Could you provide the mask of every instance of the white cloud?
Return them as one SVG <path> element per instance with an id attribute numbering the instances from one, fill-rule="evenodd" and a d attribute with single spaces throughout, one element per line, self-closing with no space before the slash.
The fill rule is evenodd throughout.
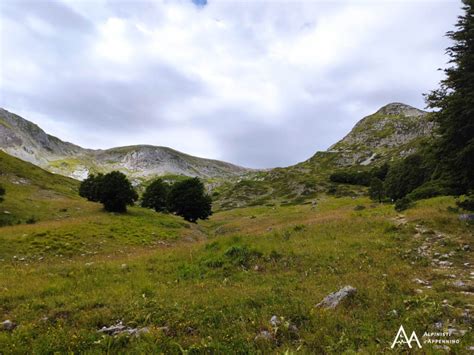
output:
<path id="1" fill-rule="evenodd" d="M 239 164 L 260 167 L 291 164 L 306 159 L 317 150 L 325 148 L 343 136 L 358 119 L 390 101 L 405 101 L 409 104 L 422 106 L 422 93 L 436 87 L 441 74 L 435 70 L 445 63 L 444 49 L 448 43 L 443 36 L 456 20 L 460 3 L 449 1 L 357 1 L 243 2 L 211 1 L 204 7 L 195 6 L 191 1 L 155 1 L 121 2 L 64 0 L 63 2 L 9 3 L 1 14 L 2 23 L 0 80 L 2 85 L 0 104 L 13 111 L 27 112 L 51 133 L 84 146 L 107 148 L 115 145 L 144 143 L 169 146 L 189 153 L 228 160 Z"/>

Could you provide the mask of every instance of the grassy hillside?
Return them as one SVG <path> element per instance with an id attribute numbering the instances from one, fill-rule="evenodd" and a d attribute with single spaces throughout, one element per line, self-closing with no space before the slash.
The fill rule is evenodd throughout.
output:
<path id="1" fill-rule="evenodd" d="M 40 222 L 32 226 L 14 226 L 0 229 L 0 311 L 2 319 L 10 319 L 19 325 L 11 332 L 0 332 L 0 349 L 7 353 L 56 352 L 213 353 L 257 352 L 348 353 L 355 351 L 378 353 L 387 351 L 400 325 L 418 332 L 454 329 L 461 343 L 450 347 L 457 353 L 464 353 L 472 341 L 470 268 L 463 264 L 472 261 L 472 254 L 463 246 L 472 240 L 472 227 L 459 222 L 456 214 L 446 209 L 454 204 L 452 198 L 439 198 L 421 202 L 404 216 L 397 216 L 391 206 L 374 204 L 365 199 L 327 197 L 321 200 L 318 206 L 302 205 L 275 207 L 258 206 L 216 213 L 210 220 L 192 227 L 173 216 L 165 216 L 133 207 L 129 215 L 118 216 L 97 212 L 92 216 Z M 345 285 L 357 287 L 357 294 L 332 310 L 324 310 L 314 307 L 322 298 Z M 123 334 L 114 336 L 98 332 L 104 326 L 113 325 L 120 321 L 129 328 L 147 328 L 139 336 Z M 434 253 L 449 254 L 450 267 L 440 267 Z M 426 353 L 437 353 L 431 344 L 423 347 Z M 270 336 L 265 340 L 257 336 L 266 330 Z M 275 315 L 280 323 L 272 326 L 270 319 Z M 464 286 L 455 286 L 455 281 L 464 281 Z M 415 278 L 426 281 L 425 285 L 418 284 Z M 64 249 L 59 257 L 56 247 Z"/>
<path id="2" fill-rule="evenodd" d="M 79 183 L 75 180 L 65 177 L 47 172 L 31 164 L 10 156 L 5 153 L 0 151 L 0 185 L 4 186 L 7 191 L 4 202 L 0 204 L 0 225 L 5 225 L 30 222 L 48 219 L 59 219 L 71 216 L 81 215 L 91 209 L 91 204 L 84 202 L 77 194 Z"/>

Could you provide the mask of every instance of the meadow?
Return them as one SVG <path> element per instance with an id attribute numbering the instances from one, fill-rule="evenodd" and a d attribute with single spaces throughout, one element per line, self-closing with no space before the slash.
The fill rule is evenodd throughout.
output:
<path id="1" fill-rule="evenodd" d="M 191 225 L 176 216 L 161 214 L 137 207 L 122 215 L 103 212 L 100 205 L 70 197 L 77 204 L 69 214 L 59 205 L 38 216 L 36 223 L 7 226 L 0 228 L 0 313 L 3 320 L 9 319 L 17 325 L 12 331 L 0 331 L 0 348 L 2 353 L 308 353 L 332 354 L 406 352 L 405 347 L 391 350 L 390 346 L 400 325 L 420 336 L 426 331 L 448 331 L 461 342 L 449 346 L 452 353 L 468 353 L 472 342 L 472 257 L 469 245 L 472 240 L 472 225 L 459 221 L 453 197 L 442 197 L 421 201 L 402 215 L 397 214 L 391 205 L 374 203 L 367 198 L 331 197 L 320 197 L 317 205 L 259 206 L 217 212 L 206 221 Z M 324 297 L 346 285 L 354 286 L 358 291 L 333 310 L 315 307 Z M 100 330 L 120 323 L 128 330 L 112 335 Z M 423 344 L 422 352 L 428 354 L 446 351 L 431 344 Z M 1 208 L 14 210 L 14 202 L 7 197 Z M 32 213 L 31 208 L 25 206 L 25 217 Z"/>

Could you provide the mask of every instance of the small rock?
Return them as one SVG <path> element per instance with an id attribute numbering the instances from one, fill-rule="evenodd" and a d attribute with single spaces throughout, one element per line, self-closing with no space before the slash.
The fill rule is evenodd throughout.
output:
<path id="1" fill-rule="evenodd" d="M 273 315 L 270 320 L 270 324 L 274 327 L 276 327 L 281 324 L 280 318 L 275 315 Z"/>
<path id="2" fill-rule="evenodd" d="M 467 245 L 467 244 L 463 246 L 462 249 L 464 251 L 470 251 L 471 250 L 470 245 Z"/>
<path id="3" fill-rule="evenodd" d="M 474 221 L 474 214 L 460 214 L 459 216 L 459 220 L 468 222 L 470 221 Z"/>
<path id="4" fill-rule="evenodd" d="M 9 215 L 12 213 L 6 210 L 2 213 Z"/>
<path id="5" fill-rule="evenodd" d="M 257 335 L 254 339 L 254 341 L 258 342 L 259 341 L 272 341 L 274 340 L 274 336 L 268 331 L 267 330 L 263 330 L 258 334 Z"/>
<path id="6" fill-rule="evenodd" d="M 421 285 L 427 286 L 431 284 L 427 281 L 417 278 L 416 277 L 413 281 Z"/>
<path id="7" fill-rule="evenodd" d="M 438 265 L 442 267 L 446 267 L 447 268 L 452 266 L 453 264 L 452 262 L 446 261 L 439 261 Z"/>
<path id="8" fill-rule="evenodd" d="M 128 265 L 124 263 L 124 264 L 121 265 L 121 268 L 124 269 L 128 269 Z"/>
<path id="9" fill-rule="evenodd" d="M 88 267 L 93 265 L 95 263 L 93 262 L 89 262 L 84 264 L 86 265 L 84 266 Z"/>
<path id="10" fill-rule="evenodd" d="M 7 331 L 11 331 L 16 328 L 17 325 L 13 322 L 10 320 L 6 320 L 2 322 L 2 329 Z"/>
<path id="11" fill-rule="evenodd" d="M 349 285 L 344 287 L 338 291 L 330 294 L 324 298 L 321 302 L 316 305 L 316 307 L 319 307 L 333 309 L 337 307 L 341 301 L 349 296 L 350 296 L 354 295 L 357 291 L 357 289 Z"/>
<path id="12" fill-rule="evenodd" d="M 467 286 L 463 281 L 459 280 L 458 280 L 454 282 L 453 281 L 452 285 L 457 288 L 465 288 Z"/>
<path id="13" fill-rule="evenodd" d="M 438 259 L 442 260 L 446 260 L 450 257 L 449 256 L 448 254 L 444 254 L 438 257 L 440 258 Z"/>

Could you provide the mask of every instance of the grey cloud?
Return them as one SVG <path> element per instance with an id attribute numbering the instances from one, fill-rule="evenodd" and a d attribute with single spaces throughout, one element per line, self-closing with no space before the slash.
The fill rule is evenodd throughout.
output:
<path id="1" fill-rule="evenodd" d="M 434 88 L 441 75 L 435 70 L 447 61 L 443 53 L 449 42 L 443 35 L 452 28 L 461 5 L 456 2 L 355 2 L 348 1 L 326 2 L 242 2 L 210 1 L 200 8 L 189 1 L 97 1 L 92 2 L 24 1 L 2 1 L 0 21 L 4 22 L 1 41 L 2 51 L 0 105 L 12 111 L 31 112 L 37 124 L 56 122 L 72 133 L 66 138 L 85 147 L 98 145 L 87 140 L 93 131 L 95 136 L 107 136 L 107 146 L 118 144 L 127 135 L 127 142 L 142 143 L 141 139 L 160 145 L 154 138 L 156 132 L 203 131 L 211 142 L 193 141 L 198 152 L 214 146 L 213 157 L 251 167 L 284 166 L 302 161 L 342 138 L 359 119 L 389 102 L 399 101 L 420 107 L 424 106 L 422 94 Z M 328 43 L 317 36 L 297 51 L 292 46 L 305 36 L 325 28 L 329 18 L 344 22 L 336 16 L 359 8 L 376 15 L 371 23 L 357 22 L 345 32 L 330 28 Z M 95 51 L 104 27 L 113 19 L 121 19 L 123 27 L 119 36 L 104 49 L 110 58 L 101 58 Z M 341 50 L 328 63 L 319 60 L 333 47 Z M 119 57 L 124 40 L 131 47 L 128 59 Z M 252 93 L 252 85 L 263 89 Z M 179 138 L 172 147 L 180 147 Z M 352 32 L 360 33 L 355 39 Z"/>

